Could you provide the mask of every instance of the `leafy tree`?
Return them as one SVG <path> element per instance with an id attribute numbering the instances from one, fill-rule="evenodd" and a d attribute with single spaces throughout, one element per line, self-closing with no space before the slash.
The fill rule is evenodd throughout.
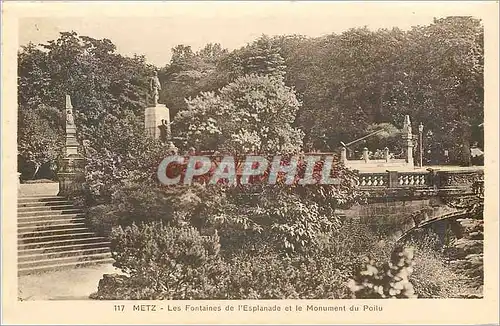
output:
<path id="1" fill-rule="evenodd" d="M 62 152 L 62 132 L 60 128 L 54 128 L 48 120 L 44 118 L 44 113 L 53 113 L 51 109 L 42 107 L 37 110 L 30 111 L 20 110 L 19 122 L 18 145 L 18 154 L 24 164 L 21 164 L 20 169 L 25 174 L 21 177 L 28 179 L 34 178 L 42 165 L 50 163 L 52 171 L 56 169 L 56 163 Z M 33 164 L 33 169 L 26 169 L 28 164 Z"/>
<path id="2" fill-rule="evenodd" d="M 291 126 L 293 122 L 300 103 L 291 89 L 284 85 L 282 79 L 266 76 L 251 75 L 238 78 L 232 83 L 222 88 L 217 95 L 212 92 L 204 93 L 188 102 L 188 109 L 179 113 L 174 125 L 174 130 L 177 130 L 179 136 L 186 139 L 185 146 L 193 146 L 199 150 L 214 150 L 227 151 L 233 153 L 286 153 L 295 152 L 300 149 L 302 135 L 301 131 Z"/>
<path id="3" fill-rule="evenodd" d="M 219 79 L 216 68 L 219 61 L 227 54 L 227 50 L 217 43 L 209 43 L 203 48 L 196 52 L 193 52 L 190 46 L 182 45 L 178 45 L 172 49 L 172 57 L 170 63 L 160 71 L 160 76 L 163 81 L 164 86 L 161 92 L 160 97 L 170 110 L 172 117 L 175 117 L 178 111 L 186 109 L 187 105 L 184 99 L 197 96 L 200 92 L 214 90 L 224 85 Z"/>
<path id="4" fill-rule="evenodd" d="M 285 61 L 280 52 L 280 49 L 274 40 L 265 34 L 258 38 L 258 39 L 242 48 L 234 51 L 222 59 L 217 67 L 222 77 L 226 79 L 226 83 L 229 83 L 240 77 L 253 74 L 260 75 L 264 75 L 284 78 L 286 71 Z"/>
<path id="5" fill-rule="evenodd" d="M 43 155 L 52 161 L 61 150 L 61 144 L 50 140 L 48 134 L 55 133 L 62 138 L 63 132 L 62 113 L 66 94 L 71 95 L 77 128 L 77 136 L 80 142 L 87 141 L 90 148 L 101 154 L 110 153 L 124 162 L 130 157 L 137 156 L 137 146 L 125 146 L 122 139 L 129 139 L 131 145 L 147 141 L 143 132 L 143 111 L 146 104 L 147 83 L 151 68 L 145 64 L 144 57 L 128 58 L 115 53 L 115 46 L 107 39 L 99 40 L 84 36 L 79 36 L 73 32 L 63 32 L 58 39 L 38 46 L 31 44 L 21 49 L 18 56 L 19 83 L 19 153 L 26 153 L 26 145 L 34 138 L 41 137 L 48 147 Z M 49 129 L 31 136 L 29 129 L 25 130 L 28 125 L 36 126 L 32 121 L 37 114 L 37 123 Z"/>
<path id="6" fill-rule="evenodd" d="M 403 66 L 402 73 L 407 73 L 401 85 L 406 91 L 405 96 L 409 102 L 407 111 L 413 111 L 416 118 L 426 122 L 426 129 L 434 131 L 435 141 L 442 143 L 442 147 L 451 149 L 452 159 L 466 164 L 470 163 L 470 149 L 473 127 L 479 125 L 484 120 L 484 90 L 483 79 L 484 53 L 483 28 L 479 20 L 469 17 L 450 17 L 441 19 L 436 19 L 432 25 L 415 28 L 409 32 L 409 45 L 402 57 Z"/>

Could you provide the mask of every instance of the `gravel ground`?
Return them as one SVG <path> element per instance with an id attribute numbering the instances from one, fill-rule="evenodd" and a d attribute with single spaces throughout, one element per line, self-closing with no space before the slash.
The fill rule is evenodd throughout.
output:
<path id="1" fill-rule="evenodd" d="M 104 274 L 121 273 L 110 264 L 102 264 L 86 267 L 63 270 L 20 276 L 18 279 L 18 293 L 20 300 L 90 300 L 89 295 L 97 291 L 98 283 Z"/>

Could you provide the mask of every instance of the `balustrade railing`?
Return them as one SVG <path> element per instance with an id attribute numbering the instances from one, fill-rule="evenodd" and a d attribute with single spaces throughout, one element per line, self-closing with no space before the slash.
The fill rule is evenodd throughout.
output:
<path id="1" fill-rule="evenodd" d="M 359 175 L 359 186 L 366 187 L 386 187 L 389 185 L 389 181 L 387 173 L 384 174 L 381 173 L 377 174 L 363 174 Z"/>
<path id="2" fill-rule="evenodd" d="M 455 190 L 466 190 L 478 194 L 484 194 L 484 189 L 483 172 L 481 168 L 476 171 L 444 171 L 429 169 L 426 171 L 410 172 L 406 171 L 402 172 L 394 171 L 389 170 L 385 172 L 363 172 L 357 171 L 358 177 L 358 186 L 362 188 L 372 189 L 391 188 L 427 188 Z"/>
<path id="3" fill-rule="evenodd" d="M 421 173 L 417 174 L 407 173 L 403 173 L 398 175 L 398 184 L 402 186 L 425 186 L 429 185 L 428 182 L 428 173 Z"/>

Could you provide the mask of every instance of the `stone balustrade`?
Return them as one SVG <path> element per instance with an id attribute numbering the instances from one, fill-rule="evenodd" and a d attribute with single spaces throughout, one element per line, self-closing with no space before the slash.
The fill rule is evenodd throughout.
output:
<path id="1" fill-rule="evenodd" d="M 416 171 L 396 171 L 388 170 L 385 172 L 376 172 L 356 171 L 358 175 L 358 187 L 363 190 L 375 190 L 373 191 L 388 189 L 409 189 L 422 190 L 426 193 L 437 191 L 453 193 L 459 193 L 484 194 L 484 183 L 483 178 L 484 174 L 483 167 L 470 168 L 443 170 L 431 169 Z"/>

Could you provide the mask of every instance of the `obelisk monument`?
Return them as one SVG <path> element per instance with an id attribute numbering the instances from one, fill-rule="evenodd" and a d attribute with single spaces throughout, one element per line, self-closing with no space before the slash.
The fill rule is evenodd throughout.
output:
<path id="1" fill-rule="evenodd" d="M 61 162 L 58 173 L 59 185 L 59 195 L 71 198 L 80 194 L 81 193 L 83 184 L 85 180 L 84 172 L 84 165 L 85 163 L 84 158 L 78 151 L 79 145 L 76 136 L 76 127 L 73 112 L 73 108 L 70 96 L 66 94 L 65 123 L 65 145 L 64 156 Z"/>

